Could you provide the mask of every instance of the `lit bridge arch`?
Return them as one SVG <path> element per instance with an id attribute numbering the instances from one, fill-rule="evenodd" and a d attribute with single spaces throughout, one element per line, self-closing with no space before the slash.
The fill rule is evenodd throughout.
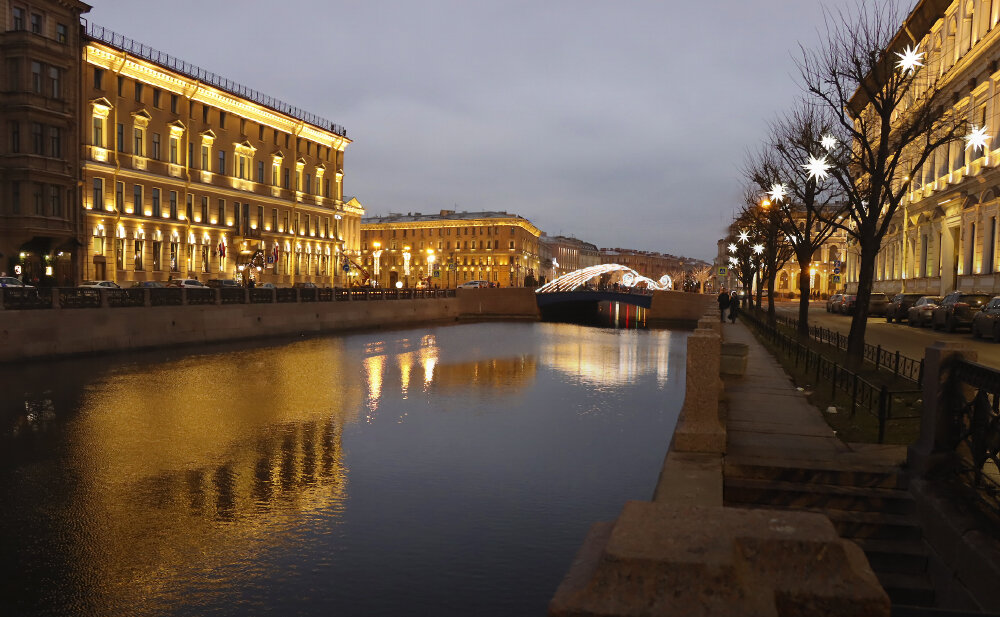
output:
<path id="1" fill-rule="evenodd" d="M 635 287 L 643 282 L 648 290 L 672 290 L 672 280 L 668 275 L 664 275 L 658 282 L 641 275 L 634 270 L 626 266 L 618 264 L 602 264 L 581 269 L 565 274 L 542 286 L 535 290 L 537 294 L 567 292 L 574 291 L 589 281 L 602 275 L 618 272 L 622 272 L 619 284 L 627 288 Z"/>

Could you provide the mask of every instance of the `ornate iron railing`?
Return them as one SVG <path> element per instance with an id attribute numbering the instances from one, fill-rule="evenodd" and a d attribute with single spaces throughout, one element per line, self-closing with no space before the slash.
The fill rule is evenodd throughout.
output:
<path id="1" fill-rule="evenodd" d="M 52 308 L 52 290 L 47 288 L 4 287 L 3 290 L 3 308 L 8 309 L 39 309 Z"/>
<path id="2" fill-rule="evenodd" d="M 974 362 L 959 360 L 952 366 L 948 404 L 951 441 L 956 455 L 953 468 L 954 476 L 963 487 L 995 517 L 1000 518 L 1000 371 Z"/>

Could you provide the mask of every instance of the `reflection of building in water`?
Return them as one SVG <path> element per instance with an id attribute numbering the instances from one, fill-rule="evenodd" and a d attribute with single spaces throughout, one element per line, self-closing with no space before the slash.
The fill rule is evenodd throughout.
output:
<path id="1" fill-rule="evenodd" d="M 528 385 L 535 380 L 537 365 L 534 356 L 524 355 L 519 357 L 496 359 L 485 359 L 461 363 L 439 364 L 436 370 L 435 387 L 444 391 L 453 390 L 466 390 L 477 387 L 491 389 L 502 388 L 508 391 Z"/>
<path id="2" fill-rule="evenodd" d="M 611 340 L 608 333 L 580 326 L 579 336 L 574 338 L 562 337 L 543 340 L 540 346 L 541 362 L 565 373 L 595 385 L 628 383 L 641 375 L 655 370 L 658 382 L 662 385 L 671 377 L 670 338 L 677 334 L 667 330 L 655 330 L 645 331 L 625 330 L 617 331 Z M 609 340 L 616 341 L 616 345 L 609 344 Z M 646 344 L 639 345 L 640 340 Z"/>
<path id="3" fill-rule="evenodd" d="M 346 386 L 341 378 L 342 348 L 328 340 L 263 350 L 189 358 L 172 364 L 137 367 L 140 372 L 116 374 L 89 391 L 73 440 L 79 447 L 69 456 L 67 473 L 78 478 L 79 503 L 66 506 L 89 512 L 78 523 L 87 526 L 77 562 L 99 570 L 82 577 L 97 588 L 86 595 L 110 598 L 124 608 L 152 597 L 168 598 L 178 579 L 186 579 L 190 567 L 207 568 L 253 558 L 238 553 L 266 548 L 270 531 L 318 511 L 337 513 L 345 497 L 346 473 L 342 463 L 341 430 L 361 406 L 363 390 Z"/>

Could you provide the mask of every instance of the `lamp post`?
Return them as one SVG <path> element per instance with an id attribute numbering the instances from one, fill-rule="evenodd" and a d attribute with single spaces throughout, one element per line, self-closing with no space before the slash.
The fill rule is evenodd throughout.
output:
<path id="1" fill-rule="evenodd" d="M 426 260 L 427 264 L 427 272 L 428 288 L 430 288 L 430 282 L 432 278 L 433 274 L 433 266 L 436 260 L 436 257 L 434 249 L 428 247 Z"/>
<path id="2" fill-rule="evenodd" d="M 403 254 L 403 264 L 404 282 L 404 286 L 408 288 L 408 278 L 410 274 L 410 258 L 411 260 L 410 246 L 404 246 L 402 256 Z"/>
<path id="3" fill-rule="evenodd" d="M 374 286 L 380 286 L 380 259 L 382 252 L 380 242 L 373 242 L 374 251 L 372 252 L 373 262 L 373 266 Z"/>

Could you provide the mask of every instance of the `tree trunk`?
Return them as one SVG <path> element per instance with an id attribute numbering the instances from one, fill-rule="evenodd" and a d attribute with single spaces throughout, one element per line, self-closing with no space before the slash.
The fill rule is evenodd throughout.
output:
<path id="1" fill-rule="evenodd" d="M 756 296 L 756 300 L 755 304 L 757 311 L 761 310 L 762 302 L 761 275 L 760 269 L 756 269 L 754 276 L 754 291 Z"/>
<path id="2" fill-rule="evenodd" d="M 808 313 L 810 301 L 810 276 L 808 270 L 810 259 L 808 256 L 805 260 L 799 257 L 798 261 L 800 269 L 799 282 L 800 296 L 798 314 L 797 332 L 800 337 L 807 338 L 809 334 L 808 317 Z"/>
<path id="3" fill-rule="evenodd" d="M 849 335 L 847 351 L 850 363 L 854 368 L 860 366 L 864 359 L 865 339 L 870 296 L 871 294 L 878 248 L 874 236 L 862 243 L 859 268 L 857 295 L 854 314 Z"/>
<path id="4" fill-rule="evenodd" d="M 777 276 L 777 272 L 771 272 L 767 280 L 768 301 L 767 320 L 768 325 L 772 327 L 776 326 L 776 320 L 774 300 L 774 295 L 775 281 Z"/>

